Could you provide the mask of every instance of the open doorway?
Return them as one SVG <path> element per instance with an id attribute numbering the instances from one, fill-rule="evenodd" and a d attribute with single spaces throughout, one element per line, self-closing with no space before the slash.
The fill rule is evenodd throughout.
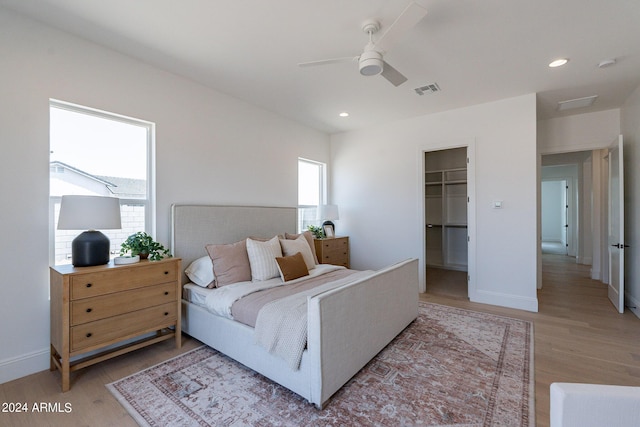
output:
<path id="1" fill-rule="evenodd" d="M 607 283 L 608 273 L 608 266 L 606 250 L 608 211 L 607 207 L 608 167 L 606 149 L 543 155 L 541 167 L 541 241 L 543 257 L 567 257 L 568 259 L 558 264 L 568 266 L 575 264 L 587 266 L 588 278 Z"/>
<path id="2" fill-rule="evenodd" d="M 541 187 L 541 214 L 542 236 L 542 253 L 564 255 L 568 255 L 569 204 L 569 181 L 565 179 L 543 180 Z"/>
<path id="3" fill-rule="evenodd" d="M 456 297 L 467 298 L 469 294 L 469 277 L 468 273 L 469 257 L 468 207 L 469 203 L 468 186 L 468 159 L 467 146 L 426 152 L 424 153 L 425 243 L 426 290 L 430 293 L 436 293 Z"/>

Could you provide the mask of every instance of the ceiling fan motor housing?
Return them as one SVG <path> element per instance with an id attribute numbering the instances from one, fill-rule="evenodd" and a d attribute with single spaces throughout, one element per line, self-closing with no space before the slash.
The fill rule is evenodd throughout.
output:
<path id="1" fill-rule="evenodd" d="M 370 49 L 372 50 L 365 50 L 361 55 L 359 59 L 359 70 L 361 75 L 367 76 L 371 76 L 380 74 L 383 70 L 383 63 L 382 54 L 376 50 Z"/>

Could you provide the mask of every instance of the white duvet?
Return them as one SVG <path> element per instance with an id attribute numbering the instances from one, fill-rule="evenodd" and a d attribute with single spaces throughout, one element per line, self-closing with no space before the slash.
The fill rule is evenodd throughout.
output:
<path id="1" fill-rule="evenodd" d="M 285 284 L 279 276 L 265 281 L 245 282 L 240 282 L 214 289 L 212 292 L 208 293 L 205 302 L 206 308 L 213 313 L 226 318 L 233 319 L 231 312 L 232 305 L 241 298 L 255 292 L 281 286 Z M 313 269 L 309 271 L 309 275 L 304 277 L 286 282 L 286 284 L 293 284 L 307 279 L 311 277 L 316 277 L 345 267 L 326 264 L 319 264 Z"/>

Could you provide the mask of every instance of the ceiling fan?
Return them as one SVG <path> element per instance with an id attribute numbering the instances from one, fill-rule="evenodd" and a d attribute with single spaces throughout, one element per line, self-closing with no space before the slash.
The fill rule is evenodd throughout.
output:
<path id="1" fill-rule="evenodd" d="M 306 62 L 298 64 L 300 67 L 304 67 L 322 65 L 345 62 L 358 61 L 360 74 L 366 76 L 371 76 L 380 74 L 396 87 L 405 82 L 407 78 L 389 64 L 383 58 L 384 54 L 407 32 L 423 19 L 427 12 L 424 7 L 412 1 L 389 27 L 379 40 L 373 42 L 373 36 L 380 28 L 379 22 L 372 20 L 365 21 L 362 26 L 362 30 L 369 35 L 369 41 L 360 55 L 353 57 L 343 57 L 316 61 Z"/>

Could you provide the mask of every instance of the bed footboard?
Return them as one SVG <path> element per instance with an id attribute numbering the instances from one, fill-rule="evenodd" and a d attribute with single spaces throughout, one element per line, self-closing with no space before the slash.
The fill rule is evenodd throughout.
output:
<path id="1" fill-rule="evenodd" d="M 368 277 L 310 298 L 308 306 L 308 347 L 311 403 L 321 408 L 326 401 L 418 316 L 418 260 L 410 259 L 383 269 Z"/>

